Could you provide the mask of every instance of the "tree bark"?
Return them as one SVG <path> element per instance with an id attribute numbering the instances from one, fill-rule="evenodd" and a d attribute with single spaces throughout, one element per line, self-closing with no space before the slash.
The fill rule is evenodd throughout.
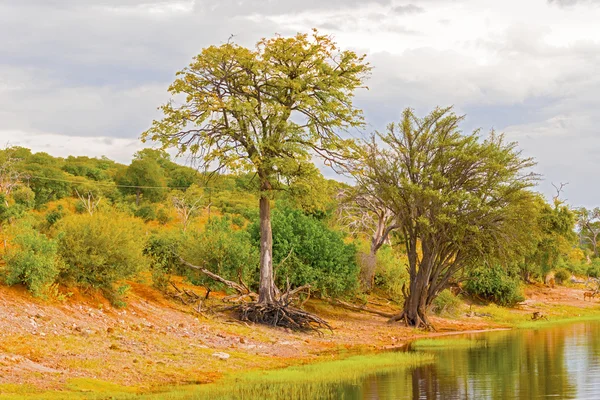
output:
<path id="1" fill-rule="evenodd" d="M 277 290 L 274 282 L 273 269 L 273 245 L 271 221 L 271 217 L 270 200 L 264 191 L 260 198 L 260 270 L 259 293 L 259 298 L 258 303 L 263 304 L 270 304 L 275 303 Z"/>
<path id="2" fill-rule="evenodd" d="M 139 188 L 137 188 L 136 193 L 136 206 L 140 207 L 139 206 L 140 202 L 141 189 Z"/>

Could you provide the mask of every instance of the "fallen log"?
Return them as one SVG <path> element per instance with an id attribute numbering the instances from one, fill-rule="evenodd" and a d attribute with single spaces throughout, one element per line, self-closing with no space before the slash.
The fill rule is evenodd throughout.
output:
<path id="1" fill-rule="evenodd" d="M 328 300 L 331 304 L 345 308 L 350 310 L 357 311 L 366 312 L 374 314 L 387 318 L 393 318 L 396 314 L 387 313 L 385 312 L 366 307 L 367 306 L 360 306 L 349 303 L 339 300 Z"/>
<path id="2" fill-rule="evenodd" d="M 259 297 L 256 293 L 251 292 L 246 286 L 226 279 L 218 275 L 203 267 L 192 264 L 180 257 L 180 261 L 185 265 L 190 268 L 197 270 L 201 272 L 210 278 L 221 283 L 230 288 L 236 291 L 242 295 L 248 295 L 254 297 L 254 296 Z"/>

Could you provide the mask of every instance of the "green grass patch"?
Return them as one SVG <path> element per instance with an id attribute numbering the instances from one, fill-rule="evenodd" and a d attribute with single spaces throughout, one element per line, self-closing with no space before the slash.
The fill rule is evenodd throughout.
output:
<path id="1" fill-rule="evenodd" d="M 346 359 L 266 371 L 254 371 L 230 375 L 215 383 L 209 384 L 180 386 L 157 392 L 141 394 L 140 390 L 99 380 L 83 378 L 70 380 L 65 391 L 41 392 L 32 387 L 25 388 L 5 387 L 10 394 L 0 390 L 0 399 L 20 400 L 25 399 L 42 399 L 46 400 L 63 399 L 150 399 L 154 400 L 163 399 L 171 400 L 192 399 L 231 400 L 242 399 L 299 399 L 340 398 L 341 383 L 353 384 L 368 376 L 396 371 L 427 363 L 433 362 L 434 356 L 430 354 L 401 352 L 370 355 L 353 356 Z"/>
<path id="2" fill-rule="evenodd" d="M 113 383 L 96 379 L 82 378 L 76 378 L 69 380 L 66 388 L 71 391 L 76 392 L 105 393 L 138 393 L 138 389 L 131 387 L 123 386 Z"/>
<path id="3" fill-rule="evenodd" d="M 534 329 L 550 327 L 556 325 L 566 324 L 580 322 L 596 321 L 600 320 L 600 312 L 597 310 L 595 310 L 595 314 L 588 314 L 580 315 L 573 317 L 563 317 L 549 316 L 547 320 L 538 320 L 536 321 L 530 320 L 519 323 L 514 326 L 518 329 Z M 584 310 L 578 309 L 582 311 Z"/>
<path id="4" fill-rule="evenodd" d="M 249 372 L 239 375 L 231 375 L 216 383 L 176 388 L 170 391 L 142 396 L 146 399 L 203 399 L 208 398 L 212 400 L 237 399 L 251 399 L 255 398 L 266 399 L 339 398 L 340 383 L 356 383 L 361 379 L 371 375 L 390 372 L 412 367 L 425 363 L 433 362 L 435 356 L 421 353 L 396 352 L 371 355 L 354 356 L 343 360 L 333 361 L 269 371 L 257 371 Z"/>
<path id="5" fill-rule="evenodd" d="M 485 342 L 480 340 L 474 340 L 463 338 L 453 338 L 437 339 L 422 339 L 414 341 L 410 344 L 410 348 L 414 350 L 448 349 L 460 348 L 464 348 L 479 347 L 485 345 Z"/>

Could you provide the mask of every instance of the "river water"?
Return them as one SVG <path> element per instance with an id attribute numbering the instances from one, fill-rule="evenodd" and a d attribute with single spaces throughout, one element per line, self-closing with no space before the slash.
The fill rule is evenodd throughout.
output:
<path id="1" fill-rule="evenodd" d="M 587 322 L 561 325 L 544 329 L 495 332 L 465 336 L 476 341 L 475 346 L 426 350 L 435 354 L 437 360 L 433 363 L 407 370 L 368 377 L 356 384 L 344 384 L 339 389 L 340 399 L 474 399 L 600 399 L 600 322 Z"/>

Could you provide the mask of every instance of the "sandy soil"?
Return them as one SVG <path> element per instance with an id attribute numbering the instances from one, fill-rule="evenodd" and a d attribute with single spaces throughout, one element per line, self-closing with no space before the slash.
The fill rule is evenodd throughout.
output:
<path id="1" fill-rule="evenodd" d="M 295 333 L 285 329 L 273 328 L 238 322 L 225 313 L 197 312 L 190 306 L 184 305 L 145 284 L 131 283 L 132 288 L 127 297 L 128 306 L 123 309 L 113 308 L 100 294 L 82 294 L 76 291 L 65 301 L 33 299 L 23 288 L 0 286 L 0 387 L 15 384 L 25 384 L 44 389 L 58 389 L 66 387 L 72 378 L 89 378 L 144 388 L 177 384 L 211 382 L 226 373 L 256 368 L 274 368 L 335 358 L 354 352 L 366 352 L 397 347 L 415 338 L 461 332 L 503 328 L 508 325 L 476 311 L 484 309 L 479 306 L 467 307 L 454 318 L 432 317 L 437 332 L 431 333 L 408 328 L 397 323 L 388 325 L 386 318 L 372 314 L 353 312 L 316 301 L 309 302 L 305 307 L 329 321 L 334 330 L 321 335 Z M 531 286 L 526 289 L 527 300 L 517 308 L 509 311 L 525 321 L 535 310 L 547 313 L 551 305 L 575 307 L 579 309 L 598 307 L 597 303 L 583 300 L 583 287 L 555 287 Z M 388 312 L 398 312 L 397 306 L 380 298 L 372 298 L 374 308 Z M 222 306 L 219 294 L 211 295 L 210 307 Z M 178 286 L 203 294 L 201 290 L 178 282 Z"/>

